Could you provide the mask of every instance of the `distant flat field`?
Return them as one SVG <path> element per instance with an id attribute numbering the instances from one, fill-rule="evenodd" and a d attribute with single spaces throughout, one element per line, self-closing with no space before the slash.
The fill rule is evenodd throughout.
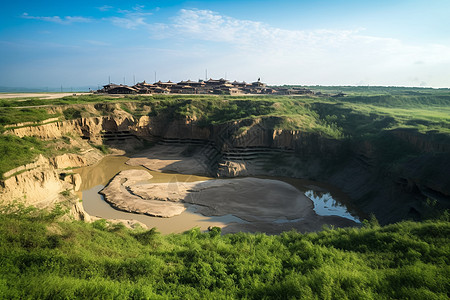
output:
<path id="1" fill-rule="evenodd" d="M 52 99 L 61 98 L 66 96 L 70 96 L 75 94 L 78 95 L 85 95 L 90 93 L 0 93 L 0 99 L 9 98 L 16 98 L 35 97 L 43 99 Z"/>

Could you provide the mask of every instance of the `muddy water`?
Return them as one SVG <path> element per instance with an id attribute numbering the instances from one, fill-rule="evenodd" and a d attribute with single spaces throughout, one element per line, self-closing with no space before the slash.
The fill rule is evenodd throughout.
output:
<path id="1" fill-rule="evenodd" d="M 213 178 L 200 176 L 179 174 L 163 173 L 148 170 L 142 167 L 129 166 L 124 163 L 129 159 L 123 156 L 108 156 L 95 165 L 74 170 L 74 172 L 79 173 L 82 178 L 82 184 L 78 195 L 83 201 L 83 206 L 88 214 L 108 219 L 114 219 L 137 220 L 145 224 L 150 228 L 155 227 L 163 234 L 183 232 L 197 226 L 202 230 L 206 230 L 210 226 L 216 226 L 223 227 L 231 223 L 242 223 L 246 222 L 232 215 L 227 215 L 219 217 L 208 217 L 195 213 L 196 209 L 196 205 L 187 205 L 187 210 L 178 216 L 170 218 L 161 218 L 125 212 L 117 210 L 104 201 L 103 196 L 98 193 L 119 171 L 130 169 L 137 169 L 146 170 L 154 177 L 148 182 L 159 183 L 168 183 L 168 189 L 172 183 L 175 187 L 178 182 L 190 182 L 208 180 Z M 278 177 L 260 177 L 264 178 L 284 181 L 296 187 L 307 195 L 314 203 L 316 213 L 320 215 L 337 215 L 354 220 L 358 222 L 358 218 L 355 212 L 349 213 L 345 204 L 346 196 L 338 190 L 332 187 L 322 183 L 298 179 Z"/>
<path id="2" fill-rule="evenodd" d="M 215 226 L 222 227 L 230 223 L 241 223 L 246 222 L 232 215 L 227 215 L 219 217 L 209 217 L 194 213 L 196 210 L 196 205 L 189 205 L 186 210 L 180 215 L 169 218 L 161 218 L 148 216 L 146 215 L 129 213 L 117 210 L 110 206 L 107 202 L 103 200 L 103 196 L 97 193 L 105 186 L 101 185 L 96 186 L 83 192 L 83 204 L 84 208 L 89 214 L 103 218 L 110 219 L 114 219 L 137 220 L 145 224 L 150 228 L 157 227 L 158 231 L 164 234 L 184 232 L 194 227 L 200 227 L 201 230 L 207 230 L 208 226 Z"/>
<path id="3" fill-rule="evenodd" d="M 86 212 L 90 215 L 108 219 L 114 219 L 137 220 L 145 224 L 150 228 L 157 227 L 159 232 L 164 234 L 184 232 L 194 227 L 200 227 L 201 230 L 206 230 L 210 226 L 214 226 L 223 227 L 231 223 L 243 223 L 244 221 L 232 215 L 228 215 L 217 217 L 209 217 L 199 214 L 195 214 L 196 206 L 186 204 L 187 208 L 182 214 L 171 218 L 161 218 L 144 215 L 125 212 L 117 210 L 109 205 L 98 192 L 119 172 L 123 170 L 134 169 L 146 170 L 154 177 L 147 182 L 158 183 L 168 183 L 168 190 L 171 184 L 176 185 L 177 182 L 190 182 L 208 180 L 213 178 L 200 176 L 179 174 L 162 173 L 154 171 L 150 171 L 142 167 L 129 166 L 124 163 L 129 159 L 123 156 L 109 156 L 104 158 L 98 163 L 92 166 L 75 169 L 74 172 L 79 173 L 82 178 L 82 184 L 78 195 L 83 201 L 83 206 Z"/>

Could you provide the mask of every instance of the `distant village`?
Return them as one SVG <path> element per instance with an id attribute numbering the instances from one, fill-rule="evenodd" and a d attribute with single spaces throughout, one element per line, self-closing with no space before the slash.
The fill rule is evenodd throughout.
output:
<path id="1" fill-rule="evenodd" d="M 223 78 L 219 79 L 210 79 L 208 80 L 203 80 L 193 81 L 189 80 L 176 83 L 171 81 L 163 82 L 159 81 L 152 84 L 144 81 L 136 84 L 133 86 L 119 85 L 111 83 L 106 85 L 101 89 L 97 90 L 97 93 L 118 94 L 207 94 L 228 95 L 251 94 L 259 94 L 294 95 L 303 95 L 314 94 L 314 92 L 308 89 L 299 87 L 292 88 L 274 87 L 269 87 L 259 79 L 257 81 L 250 83 L 234 81 L 232 82 Z"/>

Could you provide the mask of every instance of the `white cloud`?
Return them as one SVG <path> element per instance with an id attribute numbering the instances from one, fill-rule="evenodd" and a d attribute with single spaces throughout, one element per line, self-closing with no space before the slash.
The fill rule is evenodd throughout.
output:
<path id="1" fill-rule="evenodd" d="M 145 6 L 141 5 L 136 5 L 130 10 L 123 10 L 119 9 L 117 12 L 124 16 L 116 17 L 112 17 L 102 19 L 107 20 L 111 22 L 116 26 L 128 29 L 136 29 L 140 27 L 148 27 L 149 25 L 146 20 L 147 16 L 152 15 L 154 13 L 144 11 Z"/>
<path id="2" fill-rule="evenodd" d="M 103 12 L 108 11 L 114 8 L 115 7 L 113 7 L 109 5 L 104 5 L 102 6 L 97 8 L 98 10 L 103 11 Z"/>
<path id="3" fill-rule="evenodd" d="M 133 10 L 137 11 L 141 11 L 146 7 L 144 5 L 135 5 L 133 8 Z"/>
<path id="4" fill-rule="evenodd" d="M 177 16 L 173 18 L 171 23 L 151 25 L 152 38 L 165 38 L 184 45 L 196 44 L 198 48 L 203 44 L 205 49 L 216 46 L 209 57 L 205 57 L 205 64 L 212 64 L 219 68 L 240 69 L 242 73 L 254 72 L 258 71 L 262 73 L 274 83 L 293 83 L 304 82 L 324 84 L 355 84 L 363 80 L 369 84 L 400 85 L 412 85 L 417 84 L 408 79 L 413 76 L 434 78 L 434 86 L 450 86 L 450 73 L 448 69 L 450 62 L 450 47 L 443 45 L 411 45 L 397 39 L 364 35 L 364 29 L 338 30 L 323 29 L 311 30 L 290 30 L 277 28 L 261 22 L 237 19 L 206 10 L 194 10 L 182 9 Z M 216 59 L 219 57 L 228 63 L 223 64 Z"/>
<path id="5" fill-rule="evenodd" d="M 116 26 L 128 29 L 135 29 L 139 27 L 140 26 L 146 26 L 147 24 L 144 18 L 140 17 L 112 17 L 107 19 L 110 21 Z"/>
<path id="6" fill-rule="evenodd" d="M 272 27 L 264 23 L 246 20 L 241 20 L 226 16 L 223 16 L 208 10 L 192 10 L 182 9 L 174 19 L 172 24 L 167 24 L 170 29 L 168 33 L 172 36 L 187 36 L 192 39 L 231 43 L 241 47 L 248 47 L 260 50 L 260 46 L 270 46 L 271 50 L 281 42 L 290 48 L 295 47 L 315 47 L 320 44 L 326 43 L 330 46 L 336 45 L 341 41 L 347 39 L 352 35 L 360 31 L 360 29 L 354 30 L 314 30 L 310 31 L 300 30 L 289 30 Z"/>
<path id="7" fill-rule="evenodd" d="M 91 20 L 93 19 L 84 17 L 78 16 L 66 16 L 62 17 L 58 16 L 32 16 L 27 13 L 23 13 L 21 18 L 38 20 L 50 22 L 67 25 L 67 24 L 78 23 L 87 23 L 93 21 Z"/>
<path id="8" fill-rule="evenodd" d="M 146 18 L 154 13 L 145 11 L 143 5 L 136 5 L 130 10 L 124 10 L 118 9 L 117 12 L 120 15 L 111 17 L 103 18 L 101 20 L 110 22 L 114 25 L 120 27 L 128 29 L 136 29 L 140 27 L 149 27 Z M 67 24 L 78 23 L 85 23 L 94 21 L 94 19 L 92 18 L 77 16 L 32 16 L 25 12 L 21 17 L 25 19 L 39 20 L 44 21 L 67 25 Z M 97 9 L 103 12 L 111 11 L 114 7 L 107 5 L 103 5 L 105 6 L 97 7 Z"/>
<path id="9" fill-rule="evenodd" d="M 347 30 L 325 29 L 306 30 L 278 28 L 265 23 L 233 18 L 207 10 L 183 9 L 166 23 L 153 23 L 150 17 L 152 13 L 140 6 L 136 6 L 132 9 L 118 11 L 117 8 L 107 7 L 109 18 L 103 18 L 97 21 L 109 22 L 119 27 L 129 29 L 133 42 L 121 43 L 118 39 L 108 40 L 111 46 L 102 48 L 101 54 L 84 56 L 85 66 L 78 71 L 80 78 L 86 79 L 86 67 L 91 68 L 91 80 L 96 81 L 95 76 L 110 74 L 122 79 L 124 73 L 138 75 L 148 80 L 153 80 L 153 72 L 157 71 L 159 80 L 178 80 L 203 78 L 207 67 L 209 77 L 224 77 L 226 72 L 229 79 L 253 81 L 259 77 L 268 84 L 311 84 L 334 85 L 360 84 L 365 85 L 427 85 L 435 87 L 450 87 L 450 46 L 440 44 L 415 44 L 397 39 L 369 35 L 357 25 Z M 81 17 L 41 17 L 31 16 L 26 13 L 21 17 L 63 24 L 94 21 L 93 19 Z M 34 54 L 36 46 L 32 45 L 28 47 L 5 45 L 11 48 Z M 108 45 L 92 38 L 83 42 L 98 46 Z M 49 49 L 53 51 L 58 45 L 43 45 L 44 53 Z M 78 49 L 64 51 L 71 54 L 82 55 Z M 140 38 L 149 33 L 152 39 Z M 55 80 L 59 80 L 61 73 L 57 72 Z M 63 61 L 76 61 L 70 59 Z"/>

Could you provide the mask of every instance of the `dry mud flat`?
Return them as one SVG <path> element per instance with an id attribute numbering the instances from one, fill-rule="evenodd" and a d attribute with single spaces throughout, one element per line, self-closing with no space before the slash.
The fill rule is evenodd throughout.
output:
<path id="1" fill-rule="evenodd" d="M 277 233 L 295 228 L 300 231 L 309 231 L 320 230 L 324 224 L 334 225 L 340 227 L 357 225 L 353 221 L 339 217 L 325 217 L 319 216 L 314 212 L 312 201 L 294 187 L 284 182 L 275 180 L 252 178 L 222 179 L 184 183 L 175 182 L 171 183 L 147 183 L 151 176 L 146 170 L 125 170 L 116 175 L 113 179 L 101 192 L 112 206 L 120 210 L 160 217 L 172 217 L 182 213 L 188 205 L 196 205 L 198 212 L 206 216 L 221 216 L 230 214 L 240 218 L 242 222 L 229 224 L 223 229 L 224 233 L 241 231 L 256 232 Z"/>
<path id="2" fill-rule="evenodd" d="M 207 161 L 207 160 L 202 151 L 202 147 L 196 147 L 193 153 L 186 155 L 188 148 L 187 146 L 181 146 L 155 145 L 150 149 L 135 155 L 128 160 L 125 164 L 132 166 L 142 166 L 150 170 L 161 172 L 176 172 L 182 174 L 199 174 L 203 175 L 210 173 L 206 165 L 201 162 Z"/>

